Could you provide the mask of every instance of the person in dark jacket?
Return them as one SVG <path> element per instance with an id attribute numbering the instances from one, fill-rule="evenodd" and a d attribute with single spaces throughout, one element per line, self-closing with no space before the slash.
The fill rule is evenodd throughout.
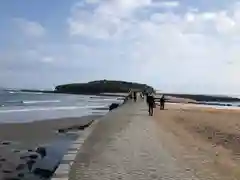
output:
<path id="1" fill-rule="evenodd" d="M 137 101 L 137 92 L 135 90 L 133 93 L 133 97 L 135 102 Z"/>
<path id="2" fill-rule="evenodd" d="M 164 95 L 162 95 L 162 97 L 160 99 L 160 110 L 164 110 L 165 106 L 165 100 L 166 100 Z"/>
<path id="3" fill-rule="evenodd" d="M 152 94 L 150 95 L 149 93 L 147 96 L 147 100 L 148 108 L 149 116 L 153 116 L 153 111 L 155 103 L 154 98 Z"/>

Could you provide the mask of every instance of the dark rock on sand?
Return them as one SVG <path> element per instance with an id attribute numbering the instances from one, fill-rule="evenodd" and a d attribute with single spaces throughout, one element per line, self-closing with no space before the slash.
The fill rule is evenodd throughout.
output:
<path id="1" fill-rule="evenodd" d="M 12 143 L 9 141 L 5 141 L 0 144 L 4 145 L 10 145 Z"/>
<path id="2" fill-rule="evenodd" d="M 110 111 L 118 107 L 120 105 L 116 103 L 112 103 L 109 107 L 109 111 Z"/>
<path id="3" fill-rule="evenodd" d="M 18 177 L 22 177 L 21 178 L 25 176 L 24 173 L 20 173 L 19 172 Z"/>
<path id="4" fill-rule="evenodd" d="M 28 157 L 32 159 L 37 159 L 39 156 L 37 154 L 33 154 Z"/>
<path id="5" fill-rule="evenodd" d="M 58 132 L 61 133 L 65 133 L 65 129 L 59 129 Z"/>
<path id="6" fill-rule="evenodd" d="M 0 162 L 5 162 L 7 160 L 4 158 L 0 158 Z"/>
<path id="7" fill-rule="evenodd" d="M 23 170 L 25 168 L 25 164 L 19 164 L 16 168 L 16 170 Z"/>
<path id="8" fill-rule="evenodd" d="M 2 170 L 2 172 L 8 174 L 13 172 L 10 170 Z"/>
<path id="9" fill-rule="evenodd" d="M 21 151 L 17 149 L 13 149 L 15 150 L 12 150 L 12 152 L 17 153 L 21 152 Z"/>
<path id="10" fill-rule="evenodd" d="M 21 156 L 20 159 L 23 160 L 28 158 L 28 156 Z"/>
<path id="11" fill-rule="evenodd" d="M 27 161 L 27 165 L 30 172 L 31 171 L 33 166 L 36 162 L 35 160 L 31 160 Z"/>
<path id="12" fill-rule="evenodd" d="M 38 147 L 36 150 L 37 153 L 41 155 L 41 158 L 45 157 L 47 155 L 46 148 L 44 147 Z"/>

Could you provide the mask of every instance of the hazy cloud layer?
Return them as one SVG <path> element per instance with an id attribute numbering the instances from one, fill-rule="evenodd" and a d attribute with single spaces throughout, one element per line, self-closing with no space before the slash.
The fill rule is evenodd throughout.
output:
<path id="1" fill-rule="evenodd" d="M 67 6 L 59 2 L 54 8 L 67 12 L 64 18 L 55 12 L 54 17 L 51 11 L 31 16 L 34 12 L 33 10 L 23 17 L 13 17 L 9 15 L 4 17 L 9 21 L 8 25 L 9 29 L 15 27 L 14 31 L 4 31 L 5 36 L 12 37 L 10 42 L 0 44 L 0 81 L 4 86 L 15 87 L 51 87 L 59 83 L 78 82 L 104 78 L 109 79 L 116 79 L 131 80 L 148 83 L 162 90 L 180 92 L 214 93 L 237 94 L 240 90 L 240 84 L 238 80 L 240 73 L 240 4 L 236 1 L 201 1 L 197 2 L 188 0 L 176 1 L 146 0 L 87 0 L 83 1 L 73 1 Z M 43 1 L 46 5 L 49 1 Z"/>

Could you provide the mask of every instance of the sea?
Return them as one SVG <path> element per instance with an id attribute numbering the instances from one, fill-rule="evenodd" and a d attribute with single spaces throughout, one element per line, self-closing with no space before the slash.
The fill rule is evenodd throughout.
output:
<path id="1" fill-rule="evenodd" d="M 122 103 L 124 98 L 118 97 L 105 96 L 83 95 L 59 94 L 50 93 L 32 92 L 25 92 L 9 90 L 0 90 L 0 123 L 10 123 L 29 122 L 41 120 L 48 120 L 60 118 L 71 117 L 78 117 L 90 115 L 103 115 L 107 113 L 109 105 L 113 103 Z"/>

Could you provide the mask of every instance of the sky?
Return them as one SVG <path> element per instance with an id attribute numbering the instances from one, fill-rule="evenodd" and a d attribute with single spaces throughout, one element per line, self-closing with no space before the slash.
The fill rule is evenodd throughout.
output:
<path id="1" fill-rule="evenodd" d="M 223 94 L 240 94 L 240 10 L 240 1 L 236 0 L 181 0 L 177 1 L 157 0 L 47 0 L 1 0 L 0 5 L 0 87 L 17 88 L 52 88 L 59 84 L 84 82 L 101 79 L 124 80 L 146 83 L 160 90 L 167 92 L 192 93 Z"/>

